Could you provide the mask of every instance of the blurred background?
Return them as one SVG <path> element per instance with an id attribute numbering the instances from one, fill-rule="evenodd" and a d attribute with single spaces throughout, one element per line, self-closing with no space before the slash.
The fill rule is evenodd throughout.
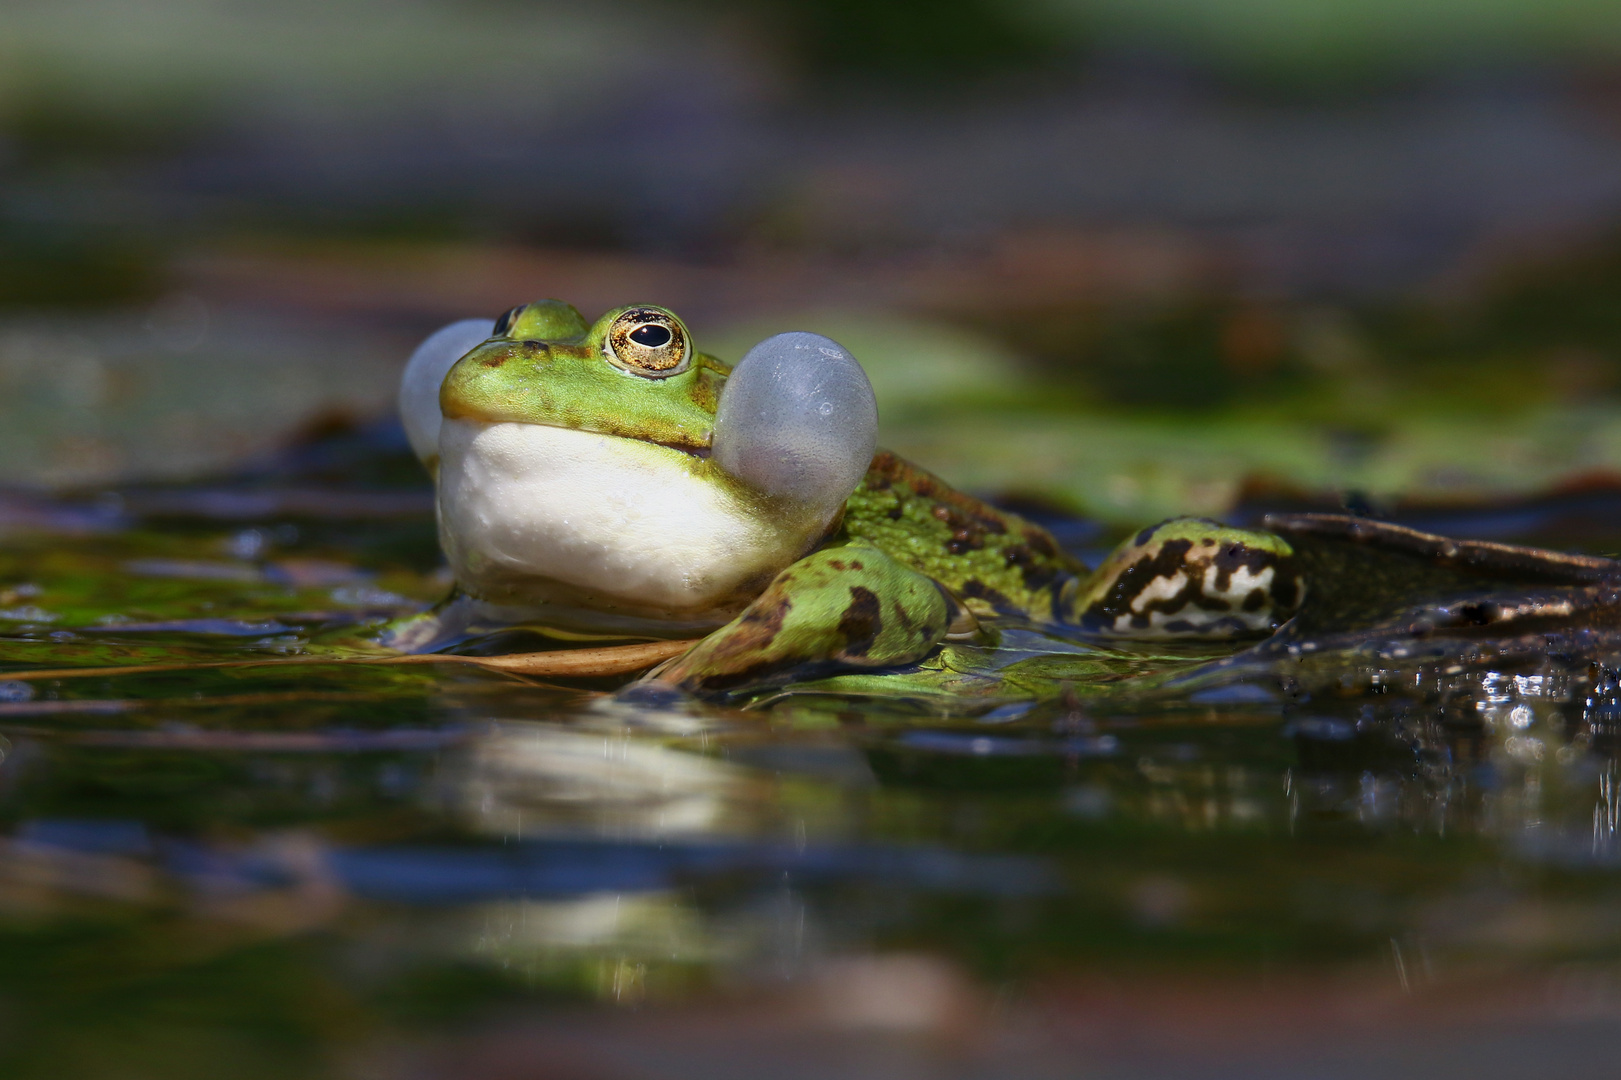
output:
<path id="1" fill-rule="evenodd" d="M 278 0 L 0 0 L 0 843 L 0 1072 L 9 1080 L 436 1080 L 1202 1077 L 1520 1077 L 1586 1071 L 1621 1054 L 1621 663 L 1606 627 L 1574 653 L 1477 649 L 1381 667 L 1349 646 L 1291 674 L 1146 697 L 1053 660 L 1053 701 L 791 699 L 745 712 L 426 668 L 181 668 L 198 661 L 297 656 L 445 595 L 426 484 L 391 416 L 398 372 L 416 342 L 443 323 L 552 295 L 587 312 L 644 300 L 681 312 L 700 347 L 734 361 L 760 336 L 797 327 L 838 337 L 873 375 L 886 443 L 965 487 L 1040 514 L 1083 553 L 1160 516 L 1347 504 L 1446 532 L 1616 551 L 1621 527 L 1621 5 L 1609 0 Z M 20 679 L 67 666 L 143 665 L 135 675 Z"/>
<path id="2" fill-rule="evenodd" d="M 364 425 L 390 412 L 396 372 L 416 340 L 442 322 L 556 295 L 594 314 L 618 302 L 657 301 L 685 315 L 703 349 L 732 360 L 763 334 L 799 327 L 837 336 L 873 373 L 888 443 L 974 491 L 1024 495 L 1121 524 L 1177 512 L 1218 513 L 1256 493 L 1456 502 L 1621 476 L 1621 8 L 1604 0 L 671 0 L 662 3 L 369 0 L 253 4 L 232 0 L 6 0 L 0 11 L 0 484 L 74 486 L 226 473 L 309 431 Z"/>

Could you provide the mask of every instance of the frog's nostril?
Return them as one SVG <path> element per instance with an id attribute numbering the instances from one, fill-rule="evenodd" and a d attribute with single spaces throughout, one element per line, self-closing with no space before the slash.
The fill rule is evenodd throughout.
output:
<path id="1" fill-rule="evenodd" d="M 645 347 L 652 348 L 659 348 L 669 344 L 673 337 L 672 333 L 667 327 L 650 323 L 638 327 L 628 335 L 631 340 Z"/>

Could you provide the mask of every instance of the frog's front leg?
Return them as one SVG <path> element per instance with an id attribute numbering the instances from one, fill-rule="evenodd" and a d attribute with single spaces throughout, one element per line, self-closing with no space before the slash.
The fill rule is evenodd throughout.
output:
<path id="1" fill-rule="evenodd" d="M 1268 633 L 1292 616 L 1305 596 L 1305 583 L 1292 547 L 1280 537 L 1267 532 L 1239 529 L 1205 519 L 1176 518 L 1145 529 L 1121 544 L 1090 576 L 1069 582 L 1059 595 L 1061 619 L 1100 634 L 1141 638 L 1221 638 Z"/>
<path id="2" fill-rule="evenodd" d="M 704 695 L 731 693 L 786 681 L 794 676 L 834 668 L 884 668 L 914 662 L 928 655 L 947 635 L 971 631 L 973 618 L 932 579 L 904 566 L 874 547 L 854 545 L 820 550 L 789 566 L 738 616 L 649 677 Z"/>

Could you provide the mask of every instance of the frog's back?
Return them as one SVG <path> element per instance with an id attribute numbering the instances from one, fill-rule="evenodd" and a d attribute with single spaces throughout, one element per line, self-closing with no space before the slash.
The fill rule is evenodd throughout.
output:
<path id="1" fill-rule="evenodd" d="M 977 616 L 1003 615 L 1022 616 L 1044 622 L 1054 620 L 1058 592 L 1066 581 L 1086 573 L 1083 563 L 1063 552 L 1049 532 L 1015 514 L 997 509 L 954 489 L 934 475 L 888 451 L 879 451 L 862 481 L 847 502 L 842 532 L 852 541 L 871 544 L 906 565 L 940 582 L 958 596 Z"/>

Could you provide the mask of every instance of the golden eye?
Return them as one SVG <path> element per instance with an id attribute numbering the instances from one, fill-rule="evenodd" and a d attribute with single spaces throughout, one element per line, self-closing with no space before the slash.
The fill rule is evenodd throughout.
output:
<path id="1" fill-rule="evenodd" d="M 610 361 L 627 371 L 647 377 L 660 378 L 678 374 L 687 368 L 689 349 L 685 331 L 680 322 L 666 312 L 650 308 L 632 308 L 620 314 L 611 325 L 607 336 L 606 349 Z"/>

